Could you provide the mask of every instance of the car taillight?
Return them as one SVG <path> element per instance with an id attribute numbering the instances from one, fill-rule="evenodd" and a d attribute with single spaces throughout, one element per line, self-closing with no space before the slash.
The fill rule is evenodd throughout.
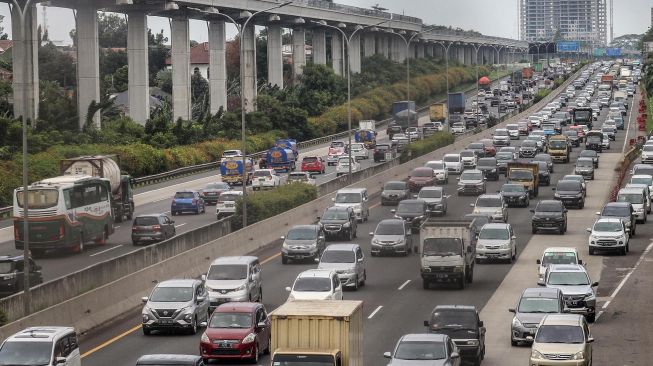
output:
<path id="1" fill-rule="evenodd" d="M 160 225 L 156 225 L 152 226 L 152 231 L 160 231 L 161 229 Z"/>
<path id="2" fill-rule="evenodd" d="M 14 232 L 15 240 L 20 240 L 20 236 L 19 229 L 18 227 L 14 227 Z"/>
<path id="3" fill-rule="evenodd" d="M 63 223 L 61 225 L 60 223 L 59 232 L 59 239 L 63 239 L 65 235 L 65 227 Z"/>
<path id="4" fill-rule="evenodd" d="M 133 226 L 132 229 L 132 231 L 137 232 L 135 231 L 139 231 L 139 227 L 135 226 Z"/>

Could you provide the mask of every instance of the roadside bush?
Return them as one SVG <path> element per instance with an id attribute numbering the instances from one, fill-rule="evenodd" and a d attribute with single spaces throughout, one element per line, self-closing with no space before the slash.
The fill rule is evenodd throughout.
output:
<path id="1" fill-rule="evenodd" d="M 550 89 L 540 89 L 536 94 L 533 99 L 533 104 L 535 104 L 537 103 L 551 93 L 552 90 Z"/>
<path id="2" fill-rule="evenodd" d="M 8 320 L 5 312 L 4 311 L 0 309 L 0 326 L 6 325 Z"/>
<path id="3" fill-rule="evenodd" d="M 405 152 L 401 156 L 401 163 L 404 163 L 410 160 L 426 154 L 453 143 L 455 139 L 453 134 L 446 132 L 439 132 L 431 136 L 422 140 L 409 144 Z"/>
<path id="4" fill-rule="evenodd" d="M 302 183 L 285 184 L 273 190 L 248 193 L 246 197 L 248 225 L 258 222 L 289 210 L 311 201 L 317 199 L 317 187 Z M 242 205 L 243 201 L 241 198 L 237 203 L 236 212 L 233 218 L 233 225 L 236 230 L 242 228 Z"/>

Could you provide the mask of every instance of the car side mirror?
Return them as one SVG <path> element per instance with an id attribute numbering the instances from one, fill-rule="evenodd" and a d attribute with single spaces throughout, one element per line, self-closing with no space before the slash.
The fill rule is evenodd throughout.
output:
<path id="1" fill-rule="evenodd" d="M 532 213 L 535 213 L 535 210 L 533 209 L 528 210 Z"/>
<path id="2" fill-rule="evenodd" d="M 526 339 L 527 341 L 532 342 L 533 341 L 533 337 L 531 336 L 527 336 Z"/>
<path id="3" fill-rule="evenodd" d="M 428 320 L 424 320 L 423 323 L 423 324 L 425 327 L 429 327 L 430 325 L 429 326 L 429 322 Z"/>
<path id="4" fill-rule="evenodd" d="M 202 322 L 198 325 L 201 327 L 206 328 L 208 326 L 208 322 L 204 321 L 205 322 Z"/>
<path id="5" fill-rule="evenodd" d="M 537 284 L 539 285 L 537 286 L 545 286 L 545 284 L 544 280 L 540 280 L 542 279 L 538 280 Z"/>
<path id="6" fill-rule="evenodd" d="M 568 211 L 568 209 L 564 208 L 563 211 L 565 213 L 569 212 Z"/>
<path id="7" fill-rule="evenodd" d="M 205 282 L 207 278 L 206 275 L 201 275 L 200 279 L 201 279 L 202 282 Z"/>
<path id="8" fill-rule="evenodd" d="M 321 220 L 321 217 L 319 216 L 316 217 L 317 220 Z"/>
<path id="9" fill-rule="evenodd" d="M 555 191 L 556 191 L 556 187 L 552 187 L 552 190 Z"/>
<path id="10" fill-rule="evenodd" d="M 457 181 L 460 181 L 460 178 L 456 178 Z"/>
<path id="11" fill-rule="evenodd" d="M 396 209 L 391 209 L 390 212 L 394 214 L 395 212 L 396 214 Z"/>
<path id="12" fill-rule="evenodd" d="M 285 289 L 287 292 L 291 292 L 291 287 L 285 287 Z"/>
<path id="13" fill-rule="evenodd" d="M 261 329 L 266 327 L 268 325 L 264 322 L 260 322 L 257 324 L 257 328 Z"/>
<path id="14" fill-rule="evenodd" d="M 55 361 L 55 365 L 65 365 L 67 361 L 65 357 L 56 357 Z"/>
<path id="15" fill-rule="evenodd" d="M 591 286 L 592 287 L 597 287 L 599 284 L 599 282 L 593 282 Z"/>
<path id="16" fill-rule="evenodd" d="M 536 262 L 536 264 L 540 265 L 541 264 L 541 260 L 539 259 L 537 259 Z"/>
<path id="17" fill-rule="evenodd" d="M 360 263 L 362 263 L 364 259 L 364 257 L 359 257 L 357 261 Z"/>
<path id="18" fill-rule="evenodd" d="M 203 296 L 199 296 L 198 298 L 197 296 L 196 303 L 199 304 L 205 301 L 207 299 Z"/>
<path id="19" fill-rule="evenodd" d="M 509 308 L 508 311 L 512 313 L 516 313 L 516 309 L 512 308 Z"/>
<path id="20" fill-rule="evenodd" d="M 596 212 L 595 214 L 600 216 L 602 214 L 600 212 Z"/>
<path id="21" fill-rule="evenodd" d="M 171 223 L 174 224 L 176 222 L 173 220 L 171 220 Z"/>
<path id="22" fill-rule="evenodd" d="M 383 356 L 385 357 L 383 358 L 391 358 L 391 352 L 384 352 Z"/>
<path id="23" fill-rule="evenodd" d="M 143 303 L 147 303 L 149 298 L 147 297 L 142 297 L 141 299 Z"/>
<path id="24" fill-rule="evenodd" d="M 281 240 L 285 240 L 285 236 L 281 236 L 280 238 Z"/>
<path id="25" fill-rule="evenodd" d="M 450 356 L 452 360 L 453 359 L 457 359 L 460 358 L 460 354 L 457 352 L 452 352 Z"/>
<path id="26" fill-rule="evenodd" d="M 592 232 L 591 228 L 586 228 L 586 231 L 591 233 Z"/>
<path id="27" fill-rule="evenodd" d="M 587 343 L 592 343 L 594 342 L 594 338 L 593 337 L 589 337 L 587 340 Z"/>
<path id="28" fill-rule="evenodd" d="M 331 198 L 331 201 L 334 202 L 335 202 L 335 198 Z"/>
<path id="29" fill-rule="evenodd" d="M 480 327 L 484 327 L 484 322 L 483 321 L 479 321 L 478 326 Z"/>
<path id="30" fill-rule="evenodd" d="M 475 207 L 475 204 L 474 203 L 470 203 L 470 207 Z"/>

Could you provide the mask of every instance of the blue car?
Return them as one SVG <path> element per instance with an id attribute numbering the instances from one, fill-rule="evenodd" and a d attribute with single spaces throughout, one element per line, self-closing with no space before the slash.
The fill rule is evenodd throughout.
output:
<path id="1" fill-rule="evenodd" d="M 189 191 L 181 191 L 176 193 L 173 199 L 171 206 L 171 213 L 173 216 L 185 212 L 193 212 L 196 214 L 205 213 L 205 202 L 198 191 L 187 190 Z"/>

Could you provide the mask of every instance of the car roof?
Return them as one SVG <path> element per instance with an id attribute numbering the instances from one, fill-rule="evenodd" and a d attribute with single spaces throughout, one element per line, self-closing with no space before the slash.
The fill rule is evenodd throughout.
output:
<path id="1" fill-rule="evenodd" d="M 510 226 L 510 224 L 504 223 L 486 223 L 482 228 L 482 230 L 487 228 L 488 229 L 503 229 L 507 230 Z"/>
<path id="2" fill-rule="evenodd" d="M 438 186 L 425 186 L 420 189 L 420 191 L 430 191 L 428 190 L 435 191 L 444 191 L 444 187 Z"/>
<path id="3" fill-rule="evenodd" d="M 549 267 L 549 271 L 552 272 L 582 272 L 586 273 L 586 272 L 585 268 L 581 265 L 575 264 L 551 264 Z"/>
<path id="4" fill-rule="evenodd" d="M 626 207 L 631 206 L 633 205 L 629 202 L 609 202 L 604 205 L 604 208 L 610 206 L 622 206 Z"/>
<path id="5" fill-rule="evenodd" d="M 360 246 L 357 244 L 344 243 L 342 244 L 331 244 L 327 246 L 324 250 L 325 251 L 356 251 Z"/>
<path id="6" fill-rule="evenodd" d="M 431 342 L 437 342 L 439 343 L 444 342 L 448 339 L 448 335 L 444 334 L 430 333 L 416 333 L 412 334 L 407 334 L 402 336 L 400 341 L 412 342 L 410 341 Z"/>
<path id="7" fill-rule="evenodd" d="M 367 189 L 365 188 L 346 188 L 344 189 L 340 189 L 335 193 L 361 193 L 367 191 Z"/>
<path id="8" fill-rule="evenodd" d="M 253 262 L 258 261 L 258 257 L 252 256 L 225 256 L 217 258 L 210 264 L 212 265 L 223 264 L 248 264 Z"/>
<path id="9" fill-rule="evenodd" d="M 583 179 L 584 181 L 584 177 L 582 175 L 572 174 L 568 174 L 564 176 L 563 176 L 561 180 L 574 180 L 579 179 L 577 180 Z"/>
<path id="10" fill-rule="evenodd" d="M 295 225 L 289 230 L 300 229 L 312 229 L 317 231 L 319 229 L 319 225 Z"/>
<path id="11" fill-rule="evenodd" d="M 438 305 L 433 309 L 433 313 L 439 310 L 455 310 L 468 311 L 472 311 L 477 312 L 477 310 L 475 306 L 469 305 Z"/>
<path id="12" fill-rule="evenodd" d="M 469 169 L 462 172 L 465 173 L 474 173 L 483 174 L 483 172 L 477 169 Z"/>
<path id="13" fill-rule="evenodd" d="M 540 325 L 561 325 L 574 326 L 578 326 L 582 324 L 582 319 L 583 315 L 577 314 L 551 314 L 549 315 L 545 315 L 540 324 Z"/>
<path id="14" fill-rule="evenodd" d="M 18 332 L 12 335 L 5 340 L 8 342 L 16 341 L 21 342 L 50 342 L 64 335 L 75 331 L 74 327 L 52 326 L 37 326 L 33 327 L 29 327 Z"/>
<path id="15" fill-rule="evenodd" d="M 135 216 L 135 219 L 140 218 L 151 217 L 156 218 L 164 216 L 166 216 L 166 214 L 162 213 L 153 213 L 151 214 L 143 214 Z"/>
<path id="16" fill-rule="evenodd" d="M 195 284 L 199 282 L 200 282 L 200 280 L 194 279 L 170 279 L 172 280 L 167 280 L 159 282 L 156 287 L 191 287 Z"/>
<path id="17" fill-rule="evenodd" d="M 527 297 L 552 298 L 558 298 L 562 290 L 555 288 L 537 287 L 539 288 L 526 288 L 522 293 L 522 298 Z"/>
<path id="18" fill-rule="evenodd" d="M 189 365 L 195 365 L 201 360 L 201 356 L 195 355 L 164 354 L 152 354 L 150 355 L 144 355 L 140 357 L 137 361 L 137 365 L 166 365 L 179 366 L 181 362 L 185 363 Z"/>
<path id="19" fill-rule="evenodd" d="M 480 195 L 477 199 L 477 201 L 482 198 L 488 198 L 501 199 L 504 197 L 500 194 L 498 193 L 494 193 L 492 194 L 484 194 Z"/>
<path id="20" fill-rule="evenodd" d="M 351 207 L 347 206 L 332 206 L 325 209 L 325 213 L 327 211 L 347 211 L 351 210 Z"/>
<path id="21" fill-rule="evenodd" d="M 180 193 L 196 193 L 199 191 L 194 190 L 187 189 L 183 190 L 180 190 L 175 193 L 175 194 Z"/>
<path id="22" fill-rule="evenodd" d="M 619 218 L 615 218 L 603 217 L 601 218 L 600 218 L 594 223 L 603 222 L 611 222 L 620 223 L 623 221 Z"/>
<path id="23" fill-rule="evenodd" d="M 630 187 L 632 188 L 623 188 L 619 190 L 618 194 L 623 193 L 627 194 L 630 193 L 634 193 L 641 194 L 643 190 L 643 186 L 642 188 Z"/>
<path id="24" fill-rule="evenodd" d="M 562 206 L 563 205 L 561 201 L 555 200 L 541 200 L 538 202 L 538 206 L 540 204 L 554 204 Z"/>
<path id="25" fill-rule="evenodd" d="M 323 278 L 327 278 L 331 277 L 332 273 L 335 273 L 331 270 L 321 269 L 311 269 L 301 272 L 297 277 L 297 278 L 304 277 L 312 277 Z"/>
<path id="26" fill-rule="evenodd" d="M 261 303 L 245 302 L 228 302 L 230 303 L 225 303 L 218 306 L 215 310 L 217 312 L 229 313 L 242 312 L 251 312 L 263 305 Z"/>
<path id="27" fill-rule="evenodd" d="M 572 252 L 577 254 L 578 252 L 576 248 L 568 247 L 547 247 L 543 252 L 543 254 L 549 252 Z"/>

